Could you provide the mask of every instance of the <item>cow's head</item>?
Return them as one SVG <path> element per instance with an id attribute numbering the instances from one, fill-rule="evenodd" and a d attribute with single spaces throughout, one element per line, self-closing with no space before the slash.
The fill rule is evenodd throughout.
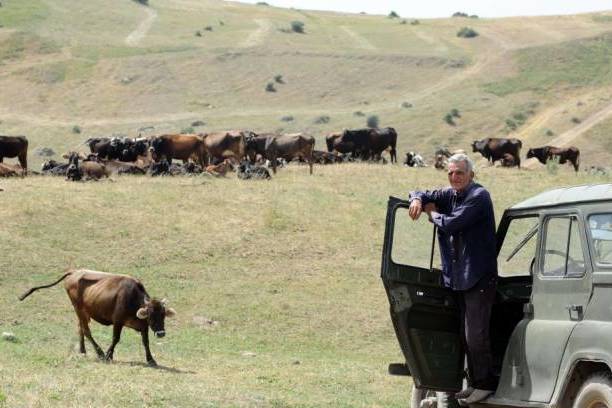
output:
<path id="1" fill-rule="evenodd" d="M 471 145 L 473 150 L 471 151 L 475 152 L 478 152 L 479 150 L 478 148 L 480 141 L 473 141 Z"/>
<path id="2" fill-rule="evenodd" d="M 164 325 L 166 317 L 173 317 L 176 313 L 174 309 L 166 307 L 166 300 L 164 299 L 160 301 L 156 299 L 147 299 L 142 307 L 138 309 L 136 314 L 139 319 L 147 320 L 149 326 L 156 336 L 161 338 L 165 336 L 165 330 Z"/>
<path id="3" fill-rule="evenodd" d="M 535 152 L 535 150 L 531 148 L 530 148 L 527 153 L 527 156 L 525 156 L 529 159 L 530 158 L 536 157 Z"/>

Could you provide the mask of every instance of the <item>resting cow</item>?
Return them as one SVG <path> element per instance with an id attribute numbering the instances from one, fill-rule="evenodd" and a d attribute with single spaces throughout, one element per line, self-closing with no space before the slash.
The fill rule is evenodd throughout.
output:
<path id="1" fill-rule="evenodd" d="M 527 158 L 537 158 L 542 164 L 546 164 L 548 160 L 557 158 L 560 164 L 564 164 L 568 162 L 572 164 L 577 173 L 579 169 L 580 159 L 580 152 L 578 148 L 572 146 L 565 148 L 559 148 L 552 146 L 546 146 L 542 147 L 528 149 Z"/>
<path id="2" fill-rule="evenodd" d="M 69 156 L 69 164 L 66 171 L 66 180 L 79 181 L 83 179 L 88 180 L 98 180 L 103 177 L 108 177 L 110 172 L 103 164 L 96 161 L 86 160 L 79 163 L 80 154 L 76 152 L 72 152 Z"/>
<path id="3" fill-rule="evenodd" d="M 113 274 L 83 269 L 69 271 L 53 283 L 32 288 L 18 298 L 23 300 L 36 290 L 51 287 L 64 280 L 64 286 L 76 313 L 79 325 L 79 344 L 81 353 L 85 354 L 84 336 L 90 341 L 100 359 L 112 360 L 115 347 L 120 339 L 121 332 L 124 326 L 128 327 L 140 332 L 146 356 L 147 363 L 152 366 L 157 365 L 150 352 L 149 345 L 148 330 L 149 326 L 157 337 L 164 337 L 165 333 L 164 322 L 165 317 L 171 317 L 175 315 L 175 310 L 166 307 L 164 299 L 160 301 L 150 297 L 140 281 L 130 276 Z M 113 325 L 113 342 L 105 354 L 92 337 L 89 326 L 90 318 L 104 325 Z"/>
<path id="4" fill-rule="evenodd" d="M 520 150 L 522 147 L 522 143 L 519 139 L 513 138 L 486 138 L 479 141 L 473 141 L 472 146 L 473 152 L 479 152 L 493 164 L 496 161 L 504 159 L 504 154 L 510 154 L 513 158 L 515 165 L 520 168 Z"/>
<path id="5" fill-rule="evenodd" d="M 25 136 L 0 136 L 0 163 L 2 163 L 5 157 L 10 158 L 17 157 L 20 164 L 23 170 L 24 174 L 27 172 L 27 159 L 28 141 Z"/>

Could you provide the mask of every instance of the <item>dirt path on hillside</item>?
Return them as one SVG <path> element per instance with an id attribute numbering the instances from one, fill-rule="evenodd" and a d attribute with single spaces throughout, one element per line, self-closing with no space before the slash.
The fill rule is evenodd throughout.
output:
<path id="1" fill-rule="evenodd" d="M 72 127 L 76 123 L 83 127 L 90 126 L 126 125 L 135 124 L 139 126 L 152 123 L 169 122 L 191 119 L 199 117 L 198 113 L 188 112 L 182 112 L 145 116 L 137 116 L 113 118 L 86 118 L 72 117 L 69 119 L 56 119 L 37 114 L 19 113 L 15 113 L 4 109 L 0 111 L 0 121 L 11 120 L 19 121 L 40 126 L 59 127 L 68 126 Z"/>
<path id="2" fill-rule="evenodd" d="M 599 111 L 593 114 L 574 127 L 566 131 L 549 142 L 548 145 L 559 147 L 565 146 L 571 143 L 581 135 L 589 130 L 596 125 L 610 117 L 612 117 L 612 102 Z M 526 163 L 524 167 L 530 168 L 537 167 L 539 163 L 537 160 L 533 159 Z"/>
<path id="3" fill-rule="evenodd" d="M 140 42 L 146 35 L 152 26 L 154 22 L 158 15 L 157 11 L 149 7 L 145 7 L 143 8 L 147 15 L 144 20 L 140 23 L 138 27 L 127 36 L 125 40 L 125 44 L 132 47 L 137 46 Z"/>
<path id="4" fill-rule="evenodd" d="M 258 27 L 258 28 L 250 33 L 249 35 L 239 46 L 243 48 L 254 47 L 259 45 L 263 43 L 265 38 L 272 29 L 272 25 L 270 21 L 266 19 L 256 19 L 254 20 Z"/>
<path id="5" fill-rule="evenodd" d="M 366 49 L 370 50 L 374 50 L 379 49 L 370 42 L 370 41 L 347 26 L 341 26 L 340 28 L 354 40 L 358 48 Z"/>

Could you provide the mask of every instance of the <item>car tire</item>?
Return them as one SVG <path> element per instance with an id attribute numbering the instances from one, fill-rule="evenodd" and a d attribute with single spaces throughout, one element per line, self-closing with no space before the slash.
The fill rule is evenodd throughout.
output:
<path id="1" fill-rule="evenodd" d="M 458 404 L 451 393 L 441 392 L 425 389 L 419 389 L 413 384 L 412 388 L 410 408 L 457 408 Z"/>
<path id="2" fill-rule="evenodd" d="M 612 378 L 609 373 L 596 373 L 585 380 L 577 394 L 576 398 L 573 405 L 573 408 L 612 408 Z"/>

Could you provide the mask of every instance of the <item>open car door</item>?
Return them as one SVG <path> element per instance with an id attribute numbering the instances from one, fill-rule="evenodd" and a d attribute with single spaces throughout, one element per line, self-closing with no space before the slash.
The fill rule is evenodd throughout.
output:
<path id="1" fill-rule="evenodd" d="M 407 368 L 417 387 L 441 391 L 457 391 L 461 389 L 464 363 L 462 346 L 460 339 L 459 311 L 454 301 L 452 292 L 442 286 L 441 272 L 434 225 L 428 221 L 425 212 L 416 223 L 410 219 L 408 214 L 409 202 L 395 197 L 389 197 L 382 258 L 381 275 L 390 305 L 390 312 L 396 335 L 405 359 Z"/>

